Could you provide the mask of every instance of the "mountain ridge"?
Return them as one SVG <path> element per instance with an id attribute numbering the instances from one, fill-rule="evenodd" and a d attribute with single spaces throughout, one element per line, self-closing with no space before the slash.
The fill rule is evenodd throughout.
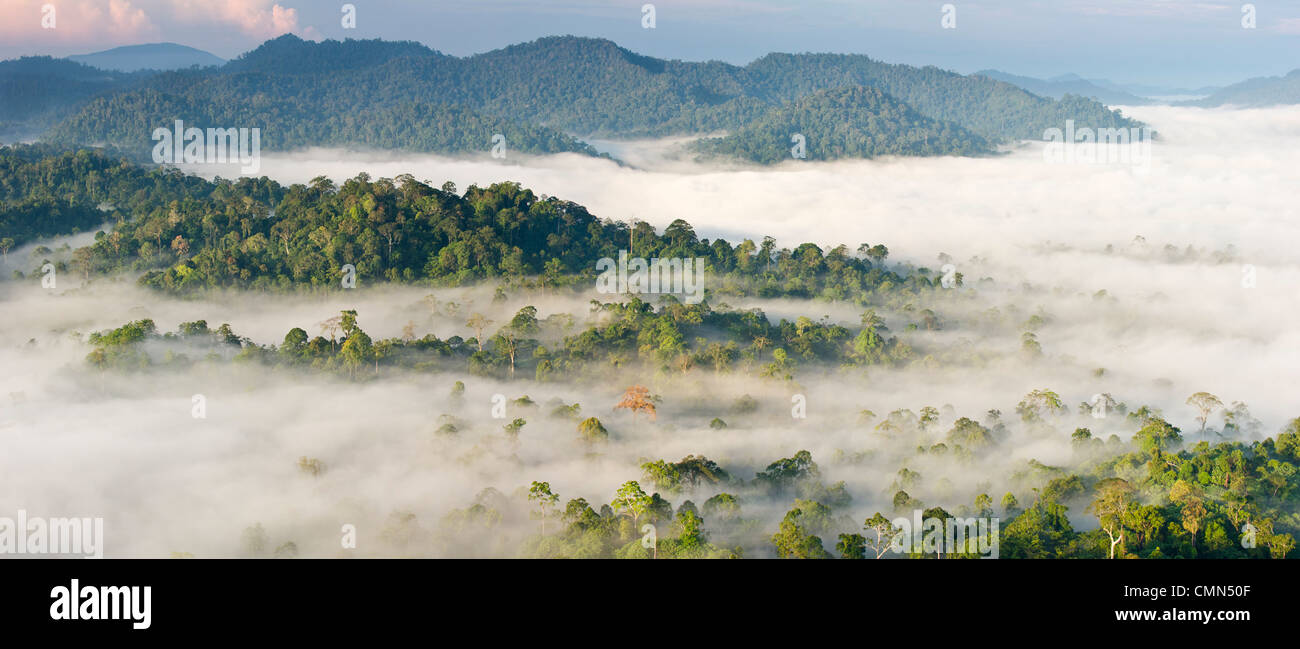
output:
<path id="1" fill-rule="evenodd" d="M 67 60 L 106 70 L 121 72 L 134 72 L 142 70 L 167 70 L 192 67 L 219 66 L 227 62 L 223 59 L 203 50 L 170 42 L 161 42 L 122 46 L 88 54 L 67 56 Z M 155 65 L 161 61 L 164 65 Z"/>
<path id="2" fill-rule="evenodd" d="M 1178 103 L 1178 105 L 1201 107 L 1237 106 L 1254 108 L 1271 106 L 1300 104 L 1300 69 L 1295 69 L 1284 75 L 1252 78 L 1223 88 L 1205 98 Z"/>
<path id="3" fill-rule="evenodd" d="M 1083 97 L 1042 98 L 1006 82 L 936 68 L 884 63 L 864 55 L 770 53 L 742 67 L 717 61 L 693 62 L 644 56 L 608 40 L 568 36 L 551 36 L 465 57 L 454 57 L 412 41 L 354 40 L 312 42 L 287 34 L 268 41 L 219 67 L 163 71 L 147 77 L 137 87 L 96 99 L 52 130 L 52 140 L 66 144 L 104 141 L 130 149 L 149 137 L 141 122 L 172 123 L 177 105 L 204 112 L 221 125 L 263 126 L 263 147 L 307 146 L 347 140 L 355 134 L 333 133 L 331 127 L 346 123 L 377 136 L 400 130 L 374 121 L 421 104 L 461 107 L 473 114 L 577 137 L 634 138 L 734 132 L 805 96 L 831 88 L 871 87 L 906 105 L 927 119 L 950 123 L 991 143 L 1040 137 L 1045 129 L 1061 126 L 1069 119 L 1099 127 L 1128 127 L 1140 124 Z M 411 148 L 417 139 L 440 153 L 464 152 L 461 140 L 401 135 L 366 145 L 388 148 Z M 547 154 L 558 138 L 546 133 L 536 142 L 525 142 L 517 149 Z M 952 128 L 936 129 L 959 136 L 951 147 L 940 146 L 932 153 L 943 155 L 968 148 L 969 140 Z M 150 92 L 171 98 L 166 101 L 145 101 L 141 95 Z M 873 106 L 874 98 L 854 94 Z"/>

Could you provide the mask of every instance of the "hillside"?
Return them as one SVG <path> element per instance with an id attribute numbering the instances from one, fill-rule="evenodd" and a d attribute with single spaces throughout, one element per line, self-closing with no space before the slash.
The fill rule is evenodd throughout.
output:
<path id="1" fill-rule="evenodd" d="M 67 144 L 107 142 L 125 146 L 146 139 L 153 125 L 168 124 L 183 113 L 224 126 L 262 127 L 263 147 L 274 148 L 348 143 L 449 153 L 487 150 L 489 143 L 453 141 L 391 120 L 423 104 L 459 107 L 484 120 L 508 120 L 519 131 L 540 129 L 513 149 L 540 153 L 580 149 L 559 132 L 585 137 L 647 137 L 739 129 L 757 122 L 773 109 L 822 90 L 859 86 L 871 87 L 907 105 L 926 118 L 953 123 L 992 142 L 1041 137 L 1043 131 L 1069 119 L 1101 127 L 1137 124 L 1094 101 L 1068 96 L 1059 101 L 1036 96 L 1009 84 L 978 76 L 967 77 L 936 68 L 886 64 L 859 55 L 771 54 L 743 67 L 717 62 L 683 62 L 640 56 L 606 40 L 569 37 L 550 37 L 465 58 L 450 57 L 416 43 L 372 40 L 308 42 L 286 34 L 221 67 L 157 73 L 138 88 L 87 106 L 52 135 L 55 141 Z M 892 139 L 907 140 L 907 133 L 894 133 Z M 355 130 L 338 132 L 344 124 Z"/>
<path id="2" fill-rule="evenodd" d="M 491 152 L 496 134 L 504 135 L 507 152 L 540 153 L 572 152 L 595 156 L 599 153 L 581 141 L 552 129 L 481 114 L 461 106 L 412 102 L 378 107 L 362 111 L 318 111 L 287 98 L 260 101 L 254 118 L 242 106 L 207 103 L 197 99 L 151 89 L 100 98 L 50 132 L 50 141 L 62 145 L 106 142 L 139 159 L 147 157 L 154 143 L 150 138 L 153 129 L 179 119 L 190 125 L 222 128 L 254 123 L 260 130 L 261 151 L 290 150 L 313 146 L 376 147 L 423 152 Z"/>
<path id="3" fill-rule="evenodd" d="M 1224 88 L 1203 99 L 1185 102 L 1181 105 L 1205 107 L 1231 106 L 1244 107 L 1260 107 L 1280 105 L 1288 105 L 1300 103 L 1300 69 L 1296 69 L 1284 76 L 1274 77 L 1261 77 L 1247 80 Z"/>
<path id="4" fill-rule="evenodd" d="M 170 70 L 192 67 L 220 66 L 226 61 L 208 52 L 173 43 L 152 43 L 119 47 L 94 53 L 65 57 L 71 61 L 104 70 L 131 72 L 142 70 Z"/>
<path id="5" fill-rule="evenodd" d="M 36 136 L 78 110 L 94 97 L 123 89 L 142 77 L 100 70 L 75 62 L 44 56 L 0 61 L 0 143 L 10 142 Z"/>
<path id="6" fill-rule="evenodd" d="M 924 117 L 912 108 L 873 88 L 855 86 L 820 91 L 798 99 L 783 107 L 774 109 L 754 123 L 726 137 L 700 140 L 695 149 L 702 153 L 737 157 L 766 164 L 792 159 L 791 140 L 793 133 L 803 135 L 806 145 L 806 159 L 827 160 L 846 158 L 871 158 L 887 155 L 914 156 L 945 155 L 973 155 L 991 152 L 992 148 L 986 140 L 957 125 Z"/>
<path id="7" fill-rule="evenodd" d="M 996 70 L 983 70 L 974 74 L 1012 84 L 1039 96 L 1060 99 L 1067 94 L 1090 98 L 1107 105 L 1123 105 L 1130 106 L 1151 104 L 1151 100 L 1113 87 L 1107 87 L 1072 74 L 1048 79 L 1042 79 L 1012 74 Z"/>

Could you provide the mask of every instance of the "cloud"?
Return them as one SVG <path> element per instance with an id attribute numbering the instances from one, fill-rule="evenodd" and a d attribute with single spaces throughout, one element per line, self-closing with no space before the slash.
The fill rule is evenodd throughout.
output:
<path id="1" fill-rule="evenodd" d="M 15 44 L 46 45 L 53 43 L 64 45 L 78 45 L 84 43 L 132 43 L 157 37 L 160 31 L 141 4 L 132 0 L 62 0 L 56 3 L 45 0 L 0 0 L 0 14 L 6 17 L 0 23 L 0 38 Z M 53 28 L 45 28 L 43 18 L 53 15 Z M 53 7 L 52 14 L 47 7 Z"/>
<path id="2" fill-rule="evenodd" d="M 226 24 L 236 28 L 244 35 L 260 39 L 269 39 L 288 33 L 301 33 L 297 9 L 284 7 L 273 0 L 172 0 L 172 12 L 177 20 L 191 23 L 213 21 Z"/>
<path id="3" fill-rule="evenodd" d="M 7 18 L 0 22 L 0 35 L 6 47 L 44 50 L 48 48 L 83 53 L 114 46 L 154 41 L 189 41 L 196 30 L 202 30 L 205 38 L 227 38 L 222 32 L 233 32 L 254 44 L 289 32 L 317 40 L 321 35 L 314 27 L 301 25 L 298 10 L 271 0 L 59 0 L 0 0 L 0 14 Z M 55 28 L 47 29 L 41 27 L 46 5 L 54 6 Z"/>
<path id="4" fill-rule="evenodd" d="M 47 291 L 32 283 L 0 281 L 0 434 L 6 441 L 0 472 L 20 488 L 0 493 L 0 516 L 22 507 L 33 515 L 105 516 L 109 556 L 238 555 L 241 530 L 263 522 L 273 547 L 291 539 L 305 556 L 340 556 L 339 526 L 357 524 L 361 540 L 354 555 L 509 556 L 536 526 L 521 503 L 491 532 L 439 535 L 442 518 L 491 486 L 506 496 L 533 480 L 547 480 L 564 499 L 582 497 L 599 508 L 623 481 L 640 478 L 640 460 L 705 455 L 745 480 L 774 460 L 808 449 L 828 482 L 844 480 L 854 502 L 843 511 L 857 521 L 890 507 L 892 480 L 902 466 L 923 476 L 910 495 L 953 510 L 979 493 L 1033 495 L 1013 477 L 1031 458 L 1054 466 L 1075 466 L 1068 431 L 1087 425 L 1097 437 L 1129 437 L 1136 428 L 1122 417 L 1076 414 L 1077 404 L 1105 391 L 1131 406 L 1156 405 L 1189 436 L 1198 428 L 1185 399 L 1199 389 L 1248 404 L 1269 435 L 1298 413 L 1288 377 L 1300 362 L 1300 268 L 1291 249 L 1300 234 L 1300 219 L 1288 189 L 1300 181 L 1300 117 L 1290 108 L 1240 111 L 1147 107 L 1125 109 L 1162 132 L 1148 171 L 1117 165 L 1049 165 L 1034 146 L 994 159 L 904 159 L 728 168 L 670 160 L 652 146 L 641 147 L 641 170 L 570 155 L 500 161 L 329 151 L 266 156 L 261 169 L 282 182 L 304 182 L 321 173 L 340 180 L 365 170 L 375 177 L 409 172 L 440 185 L 518 180 L 535 191 L 578 201 L 603 218 L 640 218 L 661 227 L 679 217 L 690 221 L 703 237 L 778 237 L 780 245 L 885 243 L 898 263 L 936 267 L 938 252 L 951 253 L 967 287 L 899 304 L 871 305 L 928 361 L 901 368 L 854 372 L 804 366 L 792 385 L 736 374 L 629 372 L 595 381 L 509 382 L 439 371 L 382 376 L 368 383 L 219 363 L 179 371 L 121 374 L 87 372 L 85 333 L 150 316 L 164 332 L 198 317 L 271 345 L 293 326 L 317 335 L 321 320 L 355 307 L 361 326 L 375 338 L 394 336 L 411 320 L 418 335 L 469 336 L 463 314 L 479 309 L 499 323 L 524 304 L 586 320 L 588 295 L 511 294 L 505 304 L 493 301 L 491 287 L 448 289 L 375 286 L 344 295 L 209 294 L 198 299 L 169 299 L 114 278 Z M 925 407 L 943 409 L 940 425 L 919 439 L 932 444 L 961 416 L 979 419 L 990 409 L 1001 409 L 1010 428 L 1005 445 L 964 465 L 916 452 L 917 439 L 891 440 L 856 422 L 858 411 Z M 493 394 L 577 402 L 608 425 L 614 440 L 594 456 L 577 444 L 574 423 L 527 411 L 518 446 L 508 443 L 490 408 Z M 860 308 L 847 302 L 727 298 L 734 308 L 759 307 L 775 319 L 808 315 L 856 327 Z M 1015 422 L 1015 405 L 1037 387 L 1055 389 L 1072 409 L 1049 434 Z M 644 380 L 663 400 L 657 425 L 635 424 L 611 411 L 623 386 Z M 754 538 L 740 539 L 760 557 L 790 501 L 748 496 L 744 512 L 759 521 Z M 1036 331 L 1046 357 L 1030 362 L 1017 353 L 1026 322 L 1036 312 L 1046 320 Z M 940 331 L 906 331 L 921 308 L 934 308 L 948 325 Z M 306 475 L 295 465 L 301 456 L 321 459 L 328 469 L 319 478 Z M 736 416 L 728 407 L 744 393 L 758 401 L 760 412 Z M 445 413 L 465 422 L 454 437 L 432 433 Z M 807 397 L 807 420 L 789 418 L 792 392 Z M 428 295 L 461 305 L 458 317 L 428 307 Z M 193 394 L 206 396 L 207 419 L 190 417 Z M 1093 528 L 1096 520 L 1071 506 L 1075 529 Z M 710 489 L 669 498 L 703 503 Z M 450 396 L 455 379 L 468 384 L 463 401 Z M 28 251 L 10 251 L 10 262 L 26 268 Z M 1241 282 L 1247 264 L 1256 272 L 1253 289 Z M 708 428 L 713 416 L 729 423 L 725 432 Z"/>
<path id="5" fill-rule="evenodd" d="M 1276 21 L 1276 25 L 1271 28 L 1272 30 L 1283 34 L 1296 35 L 1300 35 L 1300 18 L 1281 18 Z"/>
<path id="6" fill-rule="evenodd" d="M 1188 18 L 1207 19 L 1221 17 L 1225 12 L 1237 10 L 1238 6 L 1230 4 L 1181 0 L 1072 0 L 1064 5 L 1065 11 L 1089 15 L 1131 17 Z"/>

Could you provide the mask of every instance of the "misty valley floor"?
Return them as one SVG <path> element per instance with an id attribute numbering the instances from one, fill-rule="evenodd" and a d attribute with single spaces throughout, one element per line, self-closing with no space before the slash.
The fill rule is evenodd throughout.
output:
<path id="1" fill-rule="evenodd" d="M 648 144 L 637 168 L 567 154 L 509 162 L 318 151 L 264 159 L 262 172 L 287 185 L 327 174 L 340 185 L 360 172 L 484 187 L 504 180 L 582 204 L 598 217 L 665 226 L 684 218 L 700 239 L 775 239 L 778 247 L 887 244 L 890 271 L 927 281 L 836 299 L 762 296 L 714 277 L 707 311 L 682 310 L 649 298 L 650 314 L 591 305 L 628 302 L 585 283 L 481 282 L 439 287 L 363 279 L 354 291 L 215 291 L 177 296 L 138 285 L 133 274 L 61 275 L 55 289 L 39 284 L 41 259 L 73 262 L 62 237 L 7 252 L 0 319 L 0 435 L 5 441 L 0 509 L 105 518 L 108 556 L 645 556 L 643 524 L 652 524 L 663 556 L 810 556 L 852 554 L 873 515 L 910 516 L 914 511 L 1000 518 L 1003 556 L 1107 556 L 1113 530 L 1128 530 L 1119 551 L 1136 556 L 1275 556 L 1300 529 L 1296 405 L 1285 379 L 1297 364 L 1300 269 L 1289 249 L 1300 228 L 1290 188 L 1300 179 L 1300 119 L 1290 110 L 1214 110 L 1144 107 L 1125 110 L 1160 130 L 1150 166 L 1048 164 L 1032 145 L 995 159 L 946 158 L 720 167 L 657 158 Z M 536 308 L 527 337 L 553 356 L 531 354 L 512 377 L 502 359 L 476 366 L 472 313 L 491 321 L 482 339 L 500 340 L 529 306 Z M 597 353 L 578 370 L 539 373 L 540 361 L 571 354 L 589 330 Z M 354 364 L 342 349 L 354 330 L 395 352 Z M 116 347 L 90 337 L 148 319 L 157 331 Z M 765 315 L 767 342 L 726 327 L 754 308 Z M 616 408 L 630 386 L 646 386 L 656 416 Z M 329 346 L 284 359 L 294 327 Z M 129 346 L 136 366 L 96 363 L 96 349 L 115 353 Z M 1221 402 L 1203 415 L 1188 398 L 1203 391 Z M 963 276 L 960 287 L 942 283 L 947 263 Z M 1247 523 L 1258 528 L 1258 548 L 1242 545 Z M 165 337 L 200 319 L 211 329 Z M 330 319 L 354 309 L 356 330 Z M 349 524 L 357 529 L 354 549 L 340 544 Z M 96 241 L 85 233 L 65 239 L 76 248 Z M 895 347 L 876 347 L 869 329 Z"/>

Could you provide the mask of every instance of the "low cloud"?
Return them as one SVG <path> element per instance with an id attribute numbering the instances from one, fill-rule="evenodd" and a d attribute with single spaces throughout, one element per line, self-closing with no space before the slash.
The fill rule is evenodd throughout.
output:
<path id="1" fill-rule="evenodd" d="M 802 366 L 790 384 L 735 373 L 625 374 L 616 381 L 506 382 L 453 372 L 388 375 L 362 385 L 326 375 L 266 371 L 223 362 L 143 374 L 96 373 L 85 366 L 85 334 L 149 316 L 165 331 L 199 317 L 270 345 L 295 326 L 317 335 L 320 322 L 346 308 L 358 309 L 360 326 L 375 337 L 397 336 L 409 321 L 418 335 L 469 336 L 463 315 L 477 308 L 499 323 L 526 303 L 585 322 L 593 291 L 566 296 L 519 293 L 495 304 L 490 286 L 451 290 L 367 285 L 339 296 L 215 294 L 192 300 L 168 299 L 115 277 L 49 291 L 32 282 L 0 282 L 7 308 L 0 315 L 0 434 L 7 442 L 0 470 L 18 489 L 0 495 L 0 513 L 23 507 L 35 515 L 105 515 L 109 556 L 156 556 L 182 550 L 202 556 L 237 556 L 241 530 L 261 521 L 273 545 L 292 540 L 306 556 L 340 556 L 339 527 L 358 525 L 361 556 L 510 554 L 537 523 L 508 521 L 478 545 L 469 537 L 437 537 L 441 518 L 489 486 L 509 497 L 532 480 L 547 480 L 564 499 L 583 497 L 599 508 L 625 480 L 640 479 L 639 461 L 705 455 L 745 480 L 774 460 L 808 449 L 828 482 L 843 480 L 854 500 L 843 512 L 855 520 L 891 508 L 892 485 L 901 466 L 922 476 L 910 494 L 934 505 L 970 504 L 975 493 L 1032 495 L 1014 476 L 1032 459 L 1054 466 L 1078 466 L 1067 432 L 1080 425 L 1127 440 L 1136 426 L 1119 415 L 1095 418 L 1077 407 L 1099 393 L 1159 409 L 1190 438 L 1199 430 L 1186 396 L 1202 389 L 1247 405 L 1269 435 L 1298 414 L 1288 377 L 1300 363 L 1300 269 L 1292 250 L 1300 223 L 1290 190 L 1300 179 L 1300 117 L 1289 109 L 1240 111 L 1147 107 L 1126 109 L 1161 132 L 1150 167 L 1048 164 L 1032 142 L 998 159 L 945 158 L 785 164 L 771 169 L 707 166 L 645 152 L 637 169 L 570 155 L 500 161 L 331 151 L 264 156 L 262 171 L 283 182 L 409 173 L 438 185 L 518 181 L 535 191 L 581 202 L 601 217 L 645 220 L 661 228 L 682 217 L 703 237 L 777 237 L 780 245 L 884 243 L 901 269 L 940 268 L 939 253 L 950 254 L 965 286 L 909 303 L 875 305 L 892 331 L 915 348 L 921 363 L 849 374 L 833 367 Z M 916 451 L 917 439 L 892 440 L 858 420 L 858 412 L 940 408 L 940 423 L 920 441 L 936 442 L 960 416 L 978 419 L 997 408 L 1010 428 L 1000 450 L 962 465 Z M 518 446 L 509 443 L 490 411 L 494 394 L 575 403 L 608 424 L 613 439 L 594 456 L 577 442 L 574 423 L 528 410 Z M 728 298 L 731 308 L 762 308 L 772 319 L 810 316 L 856 327 L 861 308 L 848 303 Z M 1070 409 L 1048 433 L 1016 421 L 1016 404 L 1039 387 L 1057 391 Z M 637 423 L 611 410 L 624 386 L 643 381 L 664 398 L 657 424 Z M 744 510 L 770 535 L 790 501 L 751 499 Z M 1037 361 L 1020 355 L 1021 334 L 1032 327 L 1044 353 Z M 928 307 L 944 322 L 937 331 L 908 330 Z M 459 418 L 462 432 L 450 437 L 434 433 L 443 414 Z M 301 456 L 323 461 L 326 471 L 315 478 L 296 466 Z M 740 415 L 731 407 L 743 394 L 755 398 L 759 411 Z M 193 394 L 206 397 L 207 419 L 191 417 Z M 807 419 L 790 417 L 794 395 L 806 398 Z M 402 542 L 401 521 L 412 521 L 421 542 Z M 1069 514 L 1080 528 L 1096 524 L 1078 505 Z M 437 304 L 458 303 L 457 317 L 429 307 L 429 293 Z M 671 498 L 699 503 L 712 494 L 704 490 Z M 456 379 L 468 385 L 463 401 L 450 395 Z M 714 416 L 728 421 L 725 431 L 709 428 Z"/>

